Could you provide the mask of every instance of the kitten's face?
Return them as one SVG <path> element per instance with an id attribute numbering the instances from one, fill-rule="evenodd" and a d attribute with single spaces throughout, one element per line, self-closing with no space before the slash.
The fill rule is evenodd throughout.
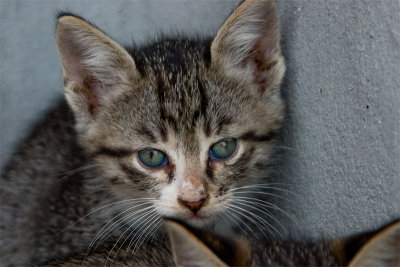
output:
<path id="1" fill-rule="evenodd" d="M 254 183 L 264 175 L 269 163 L 272 142 L 283 121 L 283 106 L 279 89 L 284 70 L 283 60 L 280 51 L 275 4 L 269 1 L 246 1 L 225 23 L 209 47 L 205 43 L 180 40 L 166 40 L 133 52 L 133 57 L 106 36 L 84 21 L 74 17 L 61 17 L 57 31 L 57 39 L 63 64 L 67 98 L 77 117 L 77 128 L 83 144 L 101 166 L 108 184 L 118 194 L 127 199 L 142 197 L 155 198 L 154 205 L 159 214 L 166 217 L 173 217 L 201 227 L 212 222 L 227 210 L 232 197 L 231 189 Z M 263 19 L 254 24 L 254 17 Z"/>
<path id="2" fill-rule="evenodd" d="M 267 103 L 255 94 L 250 93 L 248 84 L 224 76 L 215 69 L 207 69 L 200 55 L 187 55 L 186 61 L 195 59 L 197 65 L 184 61 L 178 63 L 194 68 L 185 72 L 169 72 L 149 66 L 146 74 L 139 86 L 131 85 L 131 89 L 106 112 L 101 113 L 85 137 L 92 151 L 98 152 L 97 159 L 105 169 L 111 186 L 117 188 L 117 192 L 122 193 L 127 197 L 135 197 L 138 190 L 145 192 L 147 196 L 157 198 L 155 206 L 163 216 L 176 217 L 200 223 L 205 222 L 228 206 L 230 199 L 229 189 L 241 185 L 254 183 L 265 174 L 264 170 L 268 166 L 271 142 L 282 121 L 282 105 L 280 99 Z M 126 150 L 130 152 L 116 156 L 106 150 Z M 184 201 L 197 203 L 202 207 L 192 207 L 185 205 Z M 150 159 L 149 153 L 159 152 Z M 220 153 L 218 158 L 214 152 Z"/>

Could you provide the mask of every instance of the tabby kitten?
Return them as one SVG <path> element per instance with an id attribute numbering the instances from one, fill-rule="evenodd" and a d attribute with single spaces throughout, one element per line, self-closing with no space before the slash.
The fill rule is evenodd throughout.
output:
<path id="1" fill-rule="evenodd" d="M 395 223 L 379 231 L 357 235 L 352 237 L 332 240 L 307 242 L 281 241 L 275 243 L 253 242 L 244 239 L 228 240 L 206 232 L 190 230 L 177 222 L 167 220 L 165 224 L 168 231 L 169 240 L 161 243 L 143 246 L 133 253 L 124 247 L 123 252 L 117 255 L 109 255 L 110 250 L 106 245 L 87 258 L 82 254 L 71 258 L 52 262 L 47 266 L 80 266 L 84 264 L 91 266 L 104 266 L 111 265 L 116 267 L 131 266 L 206 266 L 210 267 L 219 266 L 347 266 L 355 267 L 367 266 L 394 267 L 400 265 L 400 222 Z"/>
<path id="2" fill-rule="evenodd" d="M 164 39 L 140 48 L 123 48 L 97 28 L 81 18 L 66 14 L 59 16 L 56 32 L 56 40 L 62 64 L 65 94 L 68 106 L 63 103 L 50 114 L 11 161 L 2 176 L 1 213 L 2 262 L 8 265 L 22 265 L 28 263 L 41 263 L 53 258 L 67 255 L 88 247 L 91 251 L 110 236 L 121 236 L 120 243 L 125 243 L 157 233 L 164 217 L 176 218 L 196 227 L 210 230 L 227 236 L 232 235 L 245 216 L 254 197 L 242 193 L 241 211 L 232 204 L 239 201 L 238 192 L 251 190 L 264 177 L 269 166 L 273 143 L 284 117 L 284 105 L 279 91 L 285 68 L 280 46 L 277 8 L 274 0 L 247 0 L 238 7 L 219 30 L 213 40 Z M 269 222 L 253 214 L 258 226 L 269 226 Z"/>

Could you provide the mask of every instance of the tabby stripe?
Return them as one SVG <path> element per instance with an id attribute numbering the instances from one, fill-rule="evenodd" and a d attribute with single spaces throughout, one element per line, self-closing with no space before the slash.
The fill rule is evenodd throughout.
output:
<path id="1" fill-rule="evenodd" d="M 216 132 L 218 136 L 219 135 L 220 135 L 222 131 L 227 126 L 229 127 L 230 124 L 232 124 L 232 118 L 231 118 L 227 116 L 223 116 L 217 123 L 218 124 L 218 128 Z"/>
<path id="2" fill-rule="evenodd" d="M 143 135 L 149 138 L 150 141 L 154 143 L 156 142 L 156 139 L 152 132 L 152 131 L 149 130 L 146 126 L 142 125 L 137 129 L 138 134 Z"/>
<path id="3" fill-rule="evenodd" d="M 260 142 L 266 142 L 270 141 L 275 138 L 277 133 L 274 131 L 272 131 L 265 135 L 256 135 L 253 131 L 249 131 L 240 137 L 240 139 L 247 141 Z"/>
<path id="4" fill-rule="evenodd" d="M 209 179 L 212 180 L 213 180 L 214 176 L 214 172 L 212 163 L 212 159 L 210 157 L 207 159 L 206 166 L 206 173 Z"/>
<path id="5" fill-rule="evenodd" d="M 233 166 L 240 172 L 238 173 L 244 173 L 247 168 L 248 170 L 248 164 L 252 158 L 252 156 L 255 150 L 255 147 L 251 146 L 247 151 L 245 151 Z"/>
<path id="6" fill-rule="evenodd" d="M 166 110 L 164 106 L 165 98 L 165 94 L 166 90 L 165 85 L 161 78 L 157 78 L 157 89 L 156 93 L 157 93 L 160 110 L 160 116 L 161 120 L 163 123 L 160 128 L 160 134 L 162 138 L 163 142 L 167 140 L 165 125 L 167 123 L 177 131 L 179 127 L 178 128 L 178 123 L 175 119 L 175 118 L 168 114 L 167 114 Z"/>
<path id="7" fill-rule="evenodd" d="M 208 103 L 208 99 L 207 94 L 204 88 L 201 80 L 199 78 L 197 83 L 198 85 L 198 89 L 200 94 L 201 100 L 200 105 L 201 105 L 200 107 L 202 115 L 205 116 L 206 114 Z"/>
<path id="8" fill-rule="evenodd" d="M 116 148 L 112 148 L 102 147 L 92 154 L 94 154 L 94 156 L 100 155 L 104 155 L 113 157 L 117 157 L 119 158 L 129 156 L 134 153 L 134 151 L 126 149 L 120 148 L 122 149 Z"/>
<path id="9" fill-rule="evenodd" d="M 198 89 L 200 96 L 201 100 L 200 101 L 200 108 L 199 106 L 200 111 L 199 111 L 201 115 L 205 118 L 204 121 L 204 131 L 207 137 L 210 136 L 211 132 L 210 120 L 207 115 L 208 99 L 208 97 L 205 89 L 201 80 L 199 78 L 197 83 L 198 85 Z"/>
<path id="10" fill-rule="evenodd" d="M 128 166 L 122 163 L 119 164 L 122 171 L 125 172 L 133 182 L 138 183 L 142 181 L 139 179 L 137 179 L 144 175 L 143 174 L 135 169 Z"/>

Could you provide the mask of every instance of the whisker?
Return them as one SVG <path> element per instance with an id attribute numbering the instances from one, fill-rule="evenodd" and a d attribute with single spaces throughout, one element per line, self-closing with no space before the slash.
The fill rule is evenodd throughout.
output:
<path id="1" fill-rule="evenodd" d="M 117 244 L 118 244 L 121 239 L 125 234 L 125 233 L 131 229 L 132 225 L 127 228 L 120 236 L 111 249 L 106 259 L 106 265 L 108 261 L 112 252 Z M 152 212 L 154 212 L 154 210 L 151 210 L 147 212 L 140 217 L 139 218 L 135 218 L 128 223 L 132 223 L 132 221 L 136 221 L 135 222 L 139 220 L 148 214 Z M 138 224 L 132 231 L 136 231 L 134 230 L 138 228 L 137 227 L 141 225 L 146 221 L 143 221 Z M 148 207 L 151 208 L 153 207 Z"/>
<path id="2" fill-rule="evenodd" d="M 289 202 L 294 203 L 295 203 L 294 201 L 282 196 L 275 194 L 266 192 L 258 191 L 240 191 L 238 192 L 234 192 L 234 195 L 239 194 L 256 194 L 267 195 L 282 199 Z"/>
<path id="3" fill-rule="evenodd" d="M 105 234 L 106 239 L 108 236 L 106 235 L 112 231 L 108 231 L 108 229 L 109 229 L 115 225 L 119 224 L 122 221 L 134 215 L 150 208 L 150 207 L 138 210 L 123 217 L 114 222 L 112 221 L 115 219 L 128 211 L 144 205 L 150 205 L 153 203 L 151 202 L 148 202 L 133 206 L 120 213 L 108 221 L 96 235 L 92 241 L 89 245 L 87 253 L 89 253 L 91 248 L 96 241 L 104 234 Z M 98 242 L 101 244 L 104 240 L 105 239 L 102 239 Z M 110 223 L 112 223 L 111 225 L 107 227 Z M 124 226 L 121 226 L 118 230 Z M 97 247 L 97 245 L 94 249 L 94 251 Z"/>
<path id="4" fill-rule="evenodd" d="M 247 237 L 249 236 L 249 233 L 243 228 L 242 228 L 241 224 L 234 219 L 232 217 L 232 212 L 228 210 L 225 210 L 223 214 L 225 215 L 235 223 Z M 241 220 L 239 219 L 238 219 L 239 221 Z M 228 224 L 229 226 L 229 223 Z"/>
<path id="5" fill-rule="evenodd" d="M 240 219 L 235 216 L 233 212 L 235 212 L 244 217 L 249 217 L 247 216 L 243 216 L 244 214 L 237 210 L 233 209 L 231 205 L 230 204 L 227 208 L 231 210 L 232 212 L 232 214 L 230 215 L 232 215 L 240 221 L 241 221 Z M 243 225 L 246 226 L 248 228 L 255 238 L 257 238 L 257 237 L 253 230 L 246 224 Z"/>
<path id="6" fill-rule="evenodd" d="M 287 150 L 296 151 L 296 149 L 292 147 L 280 145 L 276 145 L 275 144 L 274 149 L 278 150 L 279 149 Z"/>
<path id="7" fill-rule="evenodd" d="M 264 225 L 265 228 L 267 229 L 271 228 L 278 232 L 280 235 L 280 232 L 276 230 L 276 229 L 263 219 L 261 217 L 250 211 L 237 206 L 233 206 L 237 209 L 239 209 L 246 213 L 247 213 L 255 218 Z M 264 232 L 264 231 L 256 221 L 249 216 L 245 216 L 250 219 L 253 224 L 257 227 L 266 238 L 270 238 Z M 274 238 L 275 236 L 275 235 L 272 231 L 268 231 L 273 235 Z M 245 215 L 244 212 L 243 215 Z"/>
<path id="8" fill-rule="evenodd" d="M 66 173 L 59 174 L 56 176 L 66 176 L 62 178 L 64 178 L 79 172 L 82 171 L 93 168 L 101 165 L 97 164 L 90 164 L 92 165 L 88 165 L 80 167 L 70 171 L 64 172 Z"/>
<path id="9" fill-rule="evenodd" d="M 147 226 L 142 232 L 142 230 L 139 232 L 138 230 L 135 234 L 131 239 L 130 243 L 129 241 L 128 249 L 132 246 L 134 241 L 139 241 L 143 235 L 147 230 L 153 223 L 151 220 L 153 220 L 153 218 L 158 216 L 158 213 L 155 211 L 151 218 L 148 218 L 148 220 L 150 223 L 148 226 L 146 221 L 146 223 L 145 223 L 141 229 L 142 229 L 147 225 Z M 155 219 L 157 220 L 156 221 L 160 218 L 159 217 Z M 137 235 L 138 233 L 139 235 L 138 237 Z M 138 243 L 136 243 L 135 248 L 137 244 Z M 137 237 L 135 240 L 136 235 Z"/>
<path id="10" fill-rule="evenodd" d="M 127 224 L 121 224 L 117 229 L 113 231 L 111 230 L 116 228 L 112 226 L 117 225 L 119 224 L 119 223 L 127 220 L 137 214 L 141 216 L 140 219 L 144 214 L 139 214 L 141 213 L 152 208 L 153 207 L 147 207 L 140 209 L 131 213 L 130 213 L 122 218 L 115 222 L 104 231 L 102 235 L 104 236 L 99 240 L 98 239 L 97 244 L 93 250 L 94 251 L 96 250 L 98 246 L 108 238 L 113 235 L 114 235 L 114 233 L 127 226 L 125 225 Z M 137 218 L 134 218 L 127 223 L 130 223 L 136 219 Z M 107 232 L 107 233 L 104 232 L 108 231 Z"/>
<path id="11" fill-rule="evenodd" d="M 256 204 L 249 201 L 240 200 L 236 200 L 238 204 L 249 207 L 261 212 L 271 218 L 281 226 L 285 231 L 287 233 L 288 231 L 284 226 L 271 215 L 265 210 L 262 210 L 256 207 L 246 204 L 247 201 L 247 203 Z M 254 214 L 267 224 L 267 226 L 271 228 L 277 232 L 283 237 L 282 233 L 281 233 L 272 225 L 266 221 L 266 220 L 259 216 L 255 214 Z"/>
<path id="12" fill-rule="evenodd" d="M 231 192 L 236 191 L 240 189 L 249 188 L 255 188 L 260 189 L 258 188 L 267 189 L 271 189 L 288 193 L 296 195 L 298 194 L 294 192 L 286 189 L 275 187 L 271 186 L 274 185 L 288 185 L 290 184 L 274 183 L 270 183 L 268 184 L 256 184 L 239 187 L 228 190 L 227 192 Z M 290 186 L 292 186 L 291 184 Z"/>
<path id="13" fill-rule="evenodd" d="M 134 256 L 142 244 L 145 245 L 150 237 L 152 237 L 152 235 L 160 226 L 162 222 L 162 218 L 160 217 L 158 217 L 154 223 L 149 225 L 149 226 L 153 225 L 152 226 L 151 230 L 147 231 L 148 227 L 145 230 L 145 232 L 144 231 L 140 237 L 139 235 L 138 240 L 141 240 L 141 236 L 146 232 L 147 233 L 140 243 L 138 241 L 136 244 L 132 252 L 132 253 Z M 128 248 L 129 250 L 129 247 Z"/>
<path id="14" fill-rule="evenodd" d="M 273 215 L 268 212 L 267 208 L 275 208 L 272 206 L 267 204 L 271 204 L 269 203 L 265 204 L 263 203 L 256 203 L 249 201 L 243 199 L 249 199 L 245 197 L 234 197 L 234 199 L 238 202 L 251 204 L 251 205 L 248 206 L 253 208 L 253 206 L 250 206 L 253 205 L 254 205 L 263 209 L 264 210 L 259 210 L 258 208 L 254 208 L 254 209 L 258 210 L 262 212 L 272 219 L 277 223 L 284 229 L 286 233 L 288 232 L 287 228 L 278 221 Z"/>
<path id="15" fill-rule="evenodd" d="M 126 205 L 129 204 L 142 200 L 155 200 L 155 198 L 140 198 L 136 199 L 130 199 L 114 202 L 107 204 L 101 207 L 95 209 L 91 211 L 82 217 L 80 218 L 75 222 L 71 224 L 57 234 L 60 234 L 64 232 L 80 222 L 89 216 L 94 213 L 110 206 L 116 205 L 122 203 L 126 203 L 122 205 Z"/>
<path id="16" fill-rule="evenodd" d="M 286 212 L 280 208 L 276 205 L 267 201 L 258 199 L 256 198 L 249 197 L 245 197 L 235 196 L 235 198 L 244 199 L 252 200 L 259 203 L 259 204 L 264 206 L 267 207 L 275 209 L 283 213 L 284 214 L 294 222 L 300 229 L 300 227 L 296 219 Z"/>
<path id="17" fill-rule="evenodd" d="M 157 212 L 154 209 L 148 213 L 151 214 L 151 215 L 143 220 L 144 224 L 143 226 L 138 229 L 135 234 L 131 239 L 131 240 L 128 245 L 128 250 L 131 245 L 131 244 L 135 239 L 136 236 L 138 232 L 142 233 L 139 237 L 146 231 L 148 227 L 147 228 L 143 230 L 143 229 L 147 224 L 149 221 L 150 223 L 149 227 L 152 223 L 152 219 L 157 216 Z M 130 234 L 126 237 L 121 245 L 115 254 L 112 260 L 113 261 L 118 253 L 121 249 L 127 240 L 130 238 L 131 234 L 135 232 L 135 229 L 133 229 Z M 135 222 L 144 217 L 143 215 L 142 217 L 135 220 Z M 126 255 L 127 251 L 126 251 L 125 256 L 126 258 Z M 141 222 L 140 226 L 142 224 Z"/>

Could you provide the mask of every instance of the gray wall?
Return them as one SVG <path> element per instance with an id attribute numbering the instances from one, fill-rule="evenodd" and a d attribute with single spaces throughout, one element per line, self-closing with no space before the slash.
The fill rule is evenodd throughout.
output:
<path id="1" fill-rule="evenodd" d="M 283 88 L 283 94 L 288 104 L 288 116 L 282 135 L 283 146 L 275 181 L 291 184 L 290 189 L 297 194 L 289 195 L 291 202 L 281 203 L 286 211 L 296 218 L 298 226 L 281 214 L 281 219 L 294 235 L 321 236 L 343 235 L 372 228 L 400 217 L 400 89 L 399 4 L 398 0 L 374 1 L 348 1 L 278 0 L 281 17 L 282 43 L 288 69 Z M 112 1 L 37 1 L 0 0 L 1 159 L 2 166 L 22 139 L 26 136 L 43 113 L 53 105 L 62 93 L 62 83 L 59 62 L 54 41 L 55 13 L 60 10 L 67 10 L 79 14 L 94 23 L 122 44 L 129 44 L 133 39 L 137 44 L 149 39 L 157 33 L 181 32 L 191 35 L 213 35 L 239 1 Z"/>

